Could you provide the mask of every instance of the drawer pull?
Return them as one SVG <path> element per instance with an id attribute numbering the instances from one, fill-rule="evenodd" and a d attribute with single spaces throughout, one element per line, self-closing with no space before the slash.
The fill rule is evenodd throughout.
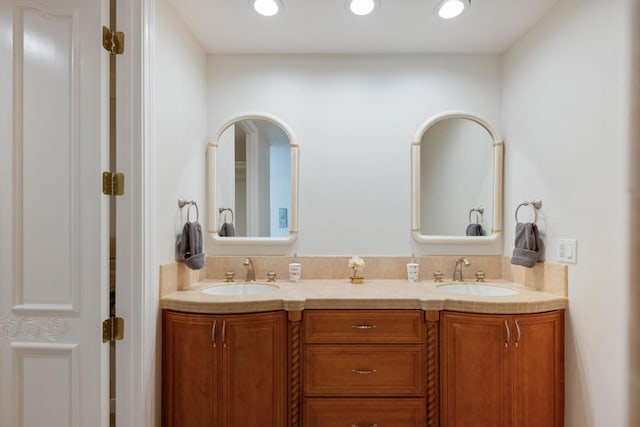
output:
<path id="1" fill-rule="evenodd" d="M 516 337 L 515 347 L 519 347 L 520 337 L 521 339 L 521 333 L 520 328 L 518 322 L 518 320 L 515 320 L 515 324 L 517 333 L 517 339 Z"/>
<path id="2" fill-rule="evenodd" d="M 504 320 L 504 324 L 506 331 L 506 339 L 504 343 L 504 347 L 507 348 L 508 348 L 511 335 L 510 329 L 508 325 L 508 321 L 506 320 Z"/>
<path id="3" fill-rule="evenodd" d="M 376 328 L 376 325 L 366 325 L 362 324 L 360 325 L 352 325 L 352 328 L 361 330 L 365 330 L 372 329 Z"/>
<path id="4" fill-rule="evenodd" d="M 226 325 L 227 327 L 226 320 L 223 321 L 222 331 L 222 335 L 223 347 L 226 348 L 227 346 Z"/>
<path id="5" fill-rule="evenodd" d="M 370 424 L 369 427 L 378 427 L 377 423 L 373 423 L 375 424 Z M 350 427 L 360 427 L 360 425 L 358 424 L 352 424 L 352 426 Z"/>
<path id="6" fill-rule="evenodd" d="M 217 322 L 218 321 L 214 320 L 212 326 L 211 334 L 212 342 L 214 349 L 217 345 L 216 338 L 216 328 Z"/>
<path id="7" fill-rule="evenodd" d="M 378 372 L 374 369 L 352 369 L 352 373 L 360 375 L 367 375 L 372 374 Z"/>

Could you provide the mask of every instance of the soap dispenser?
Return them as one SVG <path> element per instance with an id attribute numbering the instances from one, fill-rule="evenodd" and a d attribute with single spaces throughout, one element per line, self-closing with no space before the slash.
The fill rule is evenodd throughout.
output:
<path id="1" fill-rule="evenodd" d="M 416 282 L 418 279 L 419 265 L 420 264 L 416 263 L 415 256 L 415 254 L 412 254 L 412 258 L 410 263 L 407 263 L 406 267 L 407 269 L 407 277 L 410 282 Z"/>
<path id="2" fill-rule="evenodd" d="M 289 265 L 289 281 L 293 282 L 297 282 L 300 280 L 301 272 L 301 265 L 302 264 L 297 261 L 297 254 L 294 254 L 294 257 L 292 261 Z"/>

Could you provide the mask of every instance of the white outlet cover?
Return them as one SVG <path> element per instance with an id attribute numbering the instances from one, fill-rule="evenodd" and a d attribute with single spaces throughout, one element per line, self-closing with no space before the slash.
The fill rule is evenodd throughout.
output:
<path id="1" fill-rule="evenodd" d="M 558 258 L 559 262 L 568 263 L 577 263 L 577 239 L 560 239 L 558 247 Z"/>

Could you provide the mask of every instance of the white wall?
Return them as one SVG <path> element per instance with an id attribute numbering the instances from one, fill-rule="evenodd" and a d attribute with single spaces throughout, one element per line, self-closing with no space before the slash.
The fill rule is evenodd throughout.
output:
<path id="1" fill-rule="evenodd" d="M 566 335 L 566 427 L 627 426 L 627 367 L 628 225 L 627 179 L 629 83 L 628 67 L 629 43 L 628 0 L 589 1 L 561 0 L 528 35 L 507 51 L 504 59 L 503 120 L 506 144 L 505 207 L 506 244 L 505 256 L 513 249 L 513 209 L 522 201 L 540 197 L 543 201 L 540 224 L 546 235 L 548 261 L 557 262 L 558 238 L 578 239 L 578 264 L 569 266 L 569 305 Z"/>
<path id="2" fill-rule="evenodd" d="M 632 198 L 631 207 L 631 249 L 630 256 L 632 260 L 640 258 L 640 110 L 640 0 L 631 3 L 633 10 L 632 15 L 632 81 L 631 134 L 630 138 L 632 147 L 630 155 L 631 175 L 630 193 Z M 630 342 L 630 366 L 631 370 L 630 383 L 630 415 L 629 426 L 640 425 L 640 276 L 631 274 L 630 279 Z"/>
<path id="3" fill-rule="evenodd" d="M 208 60 L 208 133 L 213 137 L 228 119 L 245 112 L 267 112 L 283 120 L 295 131 L 300 147 L 300 163 L 299 238 L 292 247 L 272 249 L 221 246 L 209 238 L 207 254 L 284 253 L 310 255 L 394 255 L 473 252 L 502 253 L 502 246 L 447 247 L 437 248 L 418 245 L 411 237 L 410 145 L 415 132 L 426 119 L 444 110 L 461 109 L 473 111 L 488 119 L 497 129 L 501 129 L 501 64 L 499 55 L 209 55 Z"/>
<path id="4" fill-rule="evenodd" d="M 155 182 L 157 207 L 157 263 L 161 264 L 175 261 L 175 234 L 180 232 L 186 217 L 186 207 L 182 217 L 177 205 L 178 197 L 197 201 L 200 209 L 200 222 L 204 223 L 206 202 L 204 189 L 206 132 L 206 55 L 168 0 L 156 0 L 156 36 L 153 67 L 155 83 L 154 93 L 156 170 L 157 174 Z M 196 217 L 192 209 L 192 220 Z"/>

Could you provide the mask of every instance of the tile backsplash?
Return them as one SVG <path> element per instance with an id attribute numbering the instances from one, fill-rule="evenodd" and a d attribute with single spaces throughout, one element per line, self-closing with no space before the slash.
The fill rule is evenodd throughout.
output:
<path id="1" fill-rule="evenodd" d="M 302 256 L 295 259 L 302 264 L 301 279 L 336 279 L 347 278 L 351 272 L 348 266 L 349 256 L 310 257 Z M 381 257 L 362 257 L 366 264 L 362 272 L 367 279 L 393 279 L 406 278 L 406 264 L 411 262 L 411 257 Z M 245 268 L 242 263 L 246 257 L 228 256 L 207 258 L 207 267 L 206 277 L 212 279 L 224 278 L 226 271 L 233 271 L 238 281 L 245 276 Z M 451 278 L 457 256 L 426 256 L 416 257 L 416 261 L 420 266 L 419 276 L 421 280 L 433 279 L 434 271 L 438 270 L 442 271 L 445 278 Z M 266 279 L 268 271 L 275 271 L 280 280 L 288 279 L 288 264 L 293 261 L 291 257 L 268 256 L 252 256 L 257 280 Z M 500 257 L 482 256 L 468 257 L 471 262 L 471 266 L 465 267 L 464 272 L 468 278 L 474 278 L 476 270 L 484 270 L 487 278 L 497 279 L 501 277 L 502 262 Z"/>
<path id="2" fill-rule="evenodd" d="M 484 270 L 486 281 L 501 279 L 522 284 L 533 289 L 544 291 L 563 296 L 567 296 L 567 266 L 559 264 L 539 263 L 532 269 L 511 265 L 509 257 L 497 256 L 467 256 L 471 265 L 463 267 L 463 277 L 467 280 L 473 280 L 477 271 Z M 223 280 L 227 271 L 234 272 L 236 281 L 242 281 L 246 273 L 243 263 L 245 256 L 216 256 L 206 258 L 206 268 L 198 271 L 189 270 L 183 263 L 171 263 L 160 266 L 160 291 L 161 295 L 188 288 L 191 284 L 204 280 Z M 350 256 L 302 256 L 295 259 L 302 264 L 301 279 L 346 279 L 350 274 L 348 263 Z M 367 279 L 406 279 L 406 264 L 411 261 L 411 257 L 371 256 L 363 258 L 366 264 L 362 272 Z M 431 281 L 436 270 L 442 271 L 445 281 L 452 278 L 455 262 L 461 256 L 422 256 L 414 258 L 419 265 L 419 281 Z M 277 280 L 288 280 L 288 264 L 293 261 L 291 257 L 275 256 L 252 256 L 257 280 L 266 280 L 268 271 L 276 272 Z"/>

